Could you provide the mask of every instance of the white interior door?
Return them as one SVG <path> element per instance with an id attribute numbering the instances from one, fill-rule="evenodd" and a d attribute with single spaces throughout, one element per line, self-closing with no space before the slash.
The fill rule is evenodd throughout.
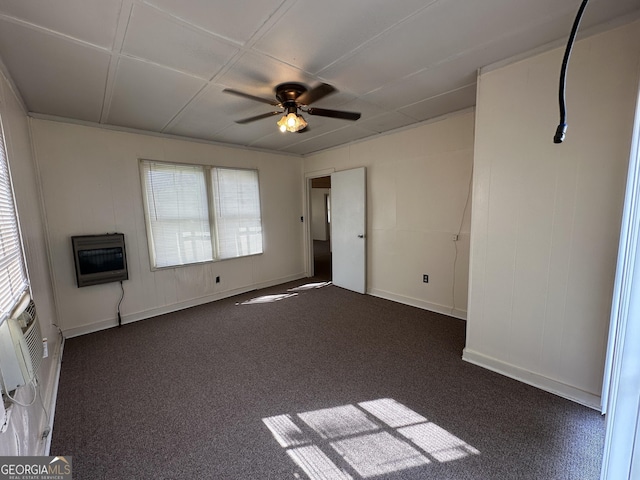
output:
<path id="1" fill-rule="evenodd" d="M 332 173 L 331 178 L 331 227 L 332 249 L 332 280 L 335 285 L 364 294 L 366 290 L 366 187 L 365 167 Z"/>

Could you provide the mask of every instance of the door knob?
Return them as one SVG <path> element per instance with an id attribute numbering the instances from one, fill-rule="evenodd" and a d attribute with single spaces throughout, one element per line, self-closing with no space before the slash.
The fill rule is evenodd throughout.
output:
<path id="1" fill-rule="evenodd" d="M 364 235 L 362 234 L 358 234 L 358 238 L 364 238 Z"/>

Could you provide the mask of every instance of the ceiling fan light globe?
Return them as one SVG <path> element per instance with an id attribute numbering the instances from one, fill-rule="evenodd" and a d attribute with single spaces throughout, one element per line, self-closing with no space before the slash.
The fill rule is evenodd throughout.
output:
<path id="1" fill-rule="evenodd" d="M 298 123 L 297 116 L 295 113 L 289 113 L 286 118 L 287 129 L 290 131 L 296 127 Z"/>
<path id="2" fill-rule="evenodd" d="M 300 115 L 298 117 L 297 115 L 297 120 L 296 131 L 299 131 L 307 127 L 308 124 L 307 123 L 304 118 Z"/>
<path id="3" fill-rule="evenodd" d="M 286 122 L 287 118 L 286 116 L 282 116 L 280 120 L 277 123 L 278 126 L 280 131 L 282 132 L 286 132 L 287 130 L 287 126 Z"/>
<path id="4" fill-rule="evenodd" d="M 299 116 L 295 113 L 289 113 L 288 115 L 284 115 L 277 123 L 278 126 L 281 132 L 286 132 L 284 131 L 292 132 L 296 132 L 303 129 L 307 126 L 307 123 L 302 116 Z"/>

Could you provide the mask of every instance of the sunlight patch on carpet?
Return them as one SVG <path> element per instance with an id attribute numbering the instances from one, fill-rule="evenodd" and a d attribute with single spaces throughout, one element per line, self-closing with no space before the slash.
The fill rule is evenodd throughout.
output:
<path id="1" fill-rule="evenodd" d="M 294 424 L 289 415 L 280 415 L 263 419 L 263 421 L 269 429 L 274 437 L 283 448 L 286 448 L 310 443 L 309 439 L 295 423 Z"/>
<path id="2" fill-rule="evenodd" d="M 373 434 L 359 436 L 331 443 L 332 447 L 351 465 L 362 478 L 366 478 L 399 471 L 428 464 L 430 461 L 408 443 L 396 438 L 386 431 Z"/>
<path id="3" fill-rule="evenodd" d="M 380 429 L 374 422 L 368 419 L 364 412 L 352 405 L 346 405 L 332 408 L 324 409 L 297 414 L 297 415 L 323 439 L 332 439 L 372 431 Z"/>
<path id="4" fill-rule="evenodd" d="M 286 291 L 292 292 L 316 289 L 331 285 L 332 284 L 331 280 L 326 282 L 322 282 L 310 283 L 289 289 Z"/>
<path id="5" fill-rule="evenodd" d="M 407 438 L 438 461 L 441 462 L 446 462 L 463 458 L 469 455 L 476 455 L 481 452 L 437 425 L 432 423 L 426 423 L 398 429 L 398 432 Z"/>
<path id="6" fill-rule="evenodd" d="M 319 447 L 313 445 L 289 450 L 286 452 L 290 457 L 304 472 L 310 479 L 317 480 L 352 480 L 353 477 L 336 466 L 324 453 Z"/>
<path id="7" fill-rule="evenodd" d="M 288 298 L 293 297 L 297 295 L 297 293 L 292 293 L 290 294 L 282 294 L 266 295 L 258 297 L 242 302 L 241 305 L 262 304 L 267 303 L 271 303 Z"/>
<path id="8" fill-rule="evenodd" d="M 427 421 L 427 419 L 407 407 L 392 399 L 387 398 L 364 402 L 357 404 L 362 408 L 390 427 L 395 428 L 406 426 Z"/>
<path id="9" fill-rule="evenodd" d="M 478 450 L 423 416 L 391 398 L 384 398 L 351 405 L 346 405 L 303 412 L 296 415 L 288 414 L 267 417 L 262 420 L 281 447 L 285 448 L 287 454 L 301 470 L 297 475 L 305 475 L 309 480 L 354 479 L 365 479 L 416 468 L 428 475 L 430 464 L 444 463 L 480 454 Z"/>

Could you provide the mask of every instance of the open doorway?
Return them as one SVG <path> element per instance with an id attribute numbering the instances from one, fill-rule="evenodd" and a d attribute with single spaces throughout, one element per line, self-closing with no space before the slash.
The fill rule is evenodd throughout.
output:
<path id="1" fill-rule="evenodd" d="M 313 256 L 313 266 L 314 276 L 322 280 L 330 281 L 332 278 L 331 235 L 331 176 L 324 176 L 311 179 L 310 199 L 311 211 L 311 233 Z"/>

